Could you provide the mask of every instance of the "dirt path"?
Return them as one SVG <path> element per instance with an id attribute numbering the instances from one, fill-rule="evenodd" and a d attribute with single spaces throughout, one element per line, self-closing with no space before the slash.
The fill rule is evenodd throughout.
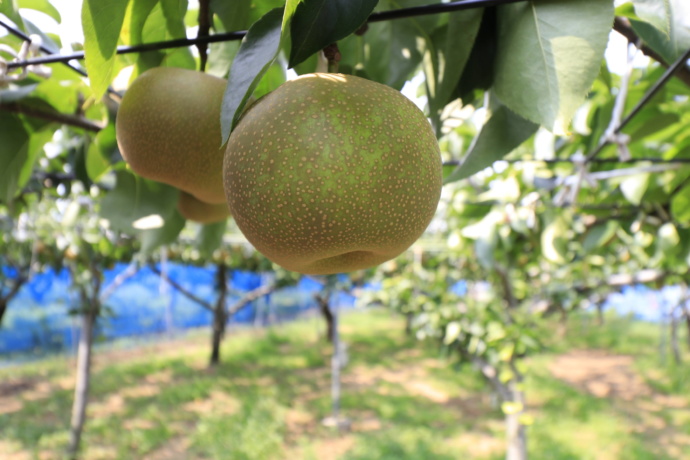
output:
<path id="1" fill-rule="evenodd" d="M 616 409 L 620 411 L 630 423 L 636 435 L 658 439 L 665 449 L 665 453 L 673 458 L 682 458 L 690 452 L 690 435 L 680 432 L 668 420 L 690 420 L 690 403 L 687 397 L 665 395 L 651 388 L 633 367 L 634 358 L 630 356 L 612 354 L 599 350 L 578 350 L 559 356 L 550 364 L 549 369 L 553 376 L 568 383 L 581 391 L 597 397 L 610 399 Z"/>

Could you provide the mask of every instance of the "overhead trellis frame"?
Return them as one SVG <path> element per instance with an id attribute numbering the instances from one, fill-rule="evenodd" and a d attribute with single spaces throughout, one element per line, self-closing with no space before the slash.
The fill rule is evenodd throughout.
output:
<path id="1" fill-rule="evenodd" d="M 523 2 L 527 0 L 465 0 L 385 11 L 371 14 L 366 22 L 370 23 L 443 13 Z M 193 38 L 186 38 L 128 46 L 117 47 L 116 54 L 126 54 L 186 47 L 203 44 L 241 40 L 248 32 L 244 30 L 210 35 Z M 12 69 L 30 65 L 44 64 L 84 59 L 84 51 L 63 55 L 54 55 L 27 60 L 8 63 L 8 69 Z M 0 21 L 0 24 L 12 33 L 21 33 L 4 22 Z"/>
<path id="2" fill-rule="evenodd" d="M 10 26 L 5 20 L 0 19 L 0 25 L 4 28 L 11 34 L 27 42 L 31 42 L 32 38 L 28 35 L 14 27 Z M 72 65 L 68 62 L 64 62 L 65 65 L 74 71 L 85 77 L 88 77 L 87 73 L 82 69 Z M 45 46 L 41 44 L 39 48 L 42 52 L 53 56 L 57 54 L 55 53 Z M 116 91 L 109 87 L 108 92 L 113 95 L 120 96 Z M 8 70 L 14 68 L 13 63 L 7 63 Z"/>
<path id="3" fill-rule="evenodd" d="M 480 8 L 498 6 L 527 1 L 525 0 L 463 0 L 457 1 L 419 6 L 372 13 L 366 23 L 371 23 Z M 176 39 L 129 46 L 119 46 L 115 54 L 127 54 L 178 48 L 213 43 L 241 40 L 248 32 L 244 30 L 189 38 Z M 619 125 L 615 129 L 614 134 L 619 134 L 623 129 L 670 79 L 674 74 L 683 69 L 687 70 L 684 64 L 690 59 L 690 49 L 668 67 L 663 75 L 650 89 Z M 84 70 L 69 64 L 69 61 L 84 59 L 85 53 L 81 51 L 65 55 L 56 54 L 43 45 L 40 50 L 50 55 L 43 57 L 10 62 L 6 64 L 8 70 L 34 65 L 62 63 L 84 76 L 88 76 Z M 667 160 L 651 158 L 622 160 L 618 159 L 597 159 L 595 158 L 611 141 L 605 138 L 595 149 L 586 156 L 583 163 L 624 163 L 639 162 L 662 163 L 687 163 L 682 159 L 673 159 Z M 0 25 L 10 33 L 26 41 L 32 39 L 26 34 L 0 19 Z M 576 162 L 571 159 L 532 160 L 505 160 L 508 161 L 538 161 L 549 163 Z M 621 24 L 617 23 L 613 25 L 617 31 Z M 458 163 L 451 161 L 443 165 L 453 165 Z M 109 92 L 119 95 L 109 87 Z"/>

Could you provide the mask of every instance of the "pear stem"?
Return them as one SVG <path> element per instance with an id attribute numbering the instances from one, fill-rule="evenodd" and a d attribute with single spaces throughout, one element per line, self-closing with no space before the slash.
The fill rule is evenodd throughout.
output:
<path id="1" fill-rule="evenodd" d="M 338 68 L 339 62 L 341 59 L 341 54 L 338 47 L 337 43 L 332 43 L 323 49 L 324 56 L 325 56 L 328 62 L 328 73 L 338 73 Z"/>

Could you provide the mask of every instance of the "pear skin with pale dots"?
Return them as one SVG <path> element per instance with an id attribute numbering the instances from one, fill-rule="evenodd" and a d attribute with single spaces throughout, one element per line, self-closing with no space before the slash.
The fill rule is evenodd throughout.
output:
<path id="1" fill-rule="evenodd" d="M 226 203 L 207 203 L 200 200 L 188 193 L 180 191 L 177 204 L 177 209 L 184 218 L 198 223 L 207 224 L 219 222 L 230 218 L 230 213 Z"/>
<path id="2" fill-rule="evenodd" d="M 220 110 L 227 81 L 202 72 L 170 67 L 157 67 L 148 70 L 135 79 L 123 97 L 116 120 L 116 135 L 121 154 L 133 171 L 143 177 L 165 183 L 185 191 L 208 203 L 226 203 L 221 172 L 224 153 L 221 143 Z"/>
<path id="3" fill-rule="evenodd" d="M 371 267 L 398 256 L 420 237 L 432 219 L 440 198 L 442 183 L 442 166 L 438 142 L 426 116 L 415 104 L 393 88 L 351 75 L 317 73 L 305 75 L 287 82 L 252 105 L 243 115 L 228 141 L 223 164 L 224 187 L 229 208 L 241 231 L 257 250 L 286 269 L 306 274 L 342 273 Z"/>

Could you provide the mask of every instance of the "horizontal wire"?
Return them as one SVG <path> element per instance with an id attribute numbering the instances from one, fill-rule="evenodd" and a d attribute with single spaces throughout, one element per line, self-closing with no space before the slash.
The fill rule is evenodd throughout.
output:
<path id="1" fill-rule="evenodd" d="M 466 0 L 443 3 L 372 13 L 366 22 L 376 22 L 449 12 L 485 7 L 495 6 L 526 1 L 527 0 Z M 210 43 L 241 40 L 246 35 L 247 31 L 237 31 L 192 38 L 177 39 L 130 46 L 121 46 L 117 48 L 116 54 L 124 54 L 177 48 Z M 85 52 L 80 51 L 66 55 L 56 55 L 8 63 L 8 69 L 16 68 L 31 65 L 45 64 L 84 59 Z"/>
<path id="2" fill-rule="evenodd" d="M 690 58 L 690 48 L 685 53 L 678 58 L 664 73 L 645 94 L 636 105 L 614 130 L 614 134 L 620 134 L 625 127 L 654 96 L 661 90 L 677 70 L 678 71 Z M 607 145 L 611 144 L 611 140 L 608 138 L 603 140 L 586 158 L 586 162 L 591 162 Z"/>
<path id="3" fill-rule="evenodd" d="M 690 164 L 690 158 L 680 158 L 666 159 L 654 157 L 643 157 L 641 158 L 634 158 L 623 160 L 616 158 L 595 158 L 589 161 L 594 164 L 630 164 L 646 162 L 656 164 Z M 529 158 L 525 159 L 516 158 L 514 159 L 505 159 L 497 160 L 497 162 L 518 163 L 528 162 L 529 163 L 536 163 L 557 164 L 561 163 L 568 164 L 581 164 L 583 160 L 567 158 L 541 159 L 533 159 Z M 443 162 L 443 166 L 457 166 L 463 162 L 459 160 L 451 160 Z"/>
<path id="4" fill-rule="evenodd" d="M 0 26 L 4 27 L 9 33 L 27 42 L 31 42 L 31 37 L 23 32 L 17 28 L 11 26 L 6 22 L 0 19 Z M 88 77 L 87 73 L 82 69 L 78 68 L 67 62 L 63 62 L 65 66 L 85 77 Z M 38 48 L 43 52 L 49 55 L 59 55 L 43 45 Z M 122 96 L 110 87 L 108 87 L 108 93 L 121 97 Z M 10 67 L 8 64 L 8 70 Z"/>
<path id="5" fill-rule="evenodd" d="M 370 16 L 367 21 L 368 23 L 407 18 L 435 14 L 465 10 L 486 7 L 498 6 L 513 3 L 525 2 L 527 0 L 464 0 L 445 3 L 426 5 L 373 13 Z"/>

